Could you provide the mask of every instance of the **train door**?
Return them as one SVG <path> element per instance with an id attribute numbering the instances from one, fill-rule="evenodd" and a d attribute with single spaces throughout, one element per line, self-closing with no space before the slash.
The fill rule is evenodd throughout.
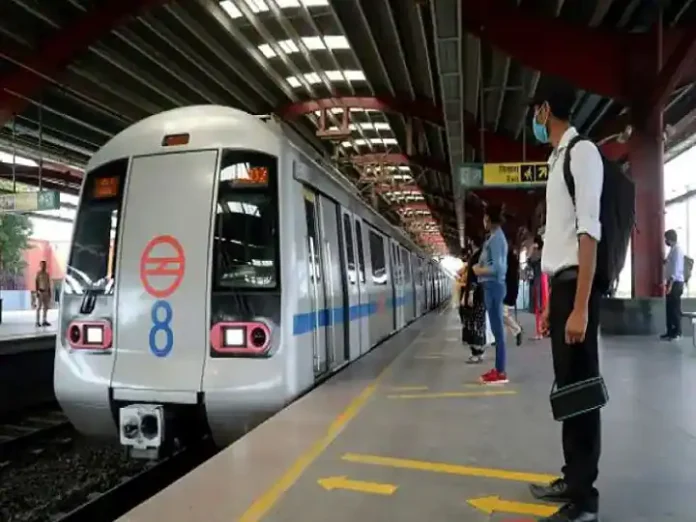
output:
<path id="1" fill-rule="evenodd" d="M 393 255 L 394 261 L 394 286 L 395 290 L 394 307 L 396 322 L 396 328 L 401 329 L 404 325 L 404 272 L 401 257 L 401 249 L 396 242 L 392 242 Z"/>
<path id="2" fill-rule="evenodd" d="M 359 356 L 362 352 L 361 347 L 360 319 L 361 313 L 358 267 L 352 214 L 343 208 L 342 213 L 343 249 L 343 256 L 345 269 L 344 300 L 345 307 L 344 316 L 346 351 L 351 360 Z"/>
<path id="3" fill-rule="evenodd" d="M 217 151 L 193 151 L 181 153 L 136 157 L 132 159 L 126 198 L 127 209 L 122 218 L 122 239 L 117 278 L 119 285 L 116 306 L 118 320 L 115 327 L 116 356 L 112 374 L 112 386 L 116 395 L 121 391 L 148 388 L 165 392 L 177 391 L 182 401 L 195 403 L 199 392 L 207 349 L 209 288 L 209 236 L 217 159 Z M 152 195 L 160 192 L 166 186 L 167 198 L 157 198 Z M 187 211 L 172 212 L 173 208 Z"/>
<path id="4" fill-rule="evenodd" d="M 369 322 L 370 301 L 367 289 L 366 276 L 365 253 L 365 244 L 366 238 L 363 232 L 364 225 L 360 219 L 355 217 L 355 237 L 357 261 L 357 278 L 359 293 L 359 310 L 358 319 L 360 335 L 360 352 L 365 353 L 370 349 Z"/>
<path id="5" fill-rule="evenodd" d="M 325 329 L 328 343 L 327 348 L 329 356 L 329 367 L 332 368 L 343 363 L 346 359 L 346 351 L 344 347 L 344 328 L 348 325 L 344 325 L 344 304 L 341 271 L 341 253 L 339 241 L 340 228 L 339 221 L 340 212 L 337 204 L 333 201 L 320 195 L 320 226 L 324 261 L 323 265 L 326 296 Z"/>
<path id="6" fill-rule="evenodd" d="M 322 325 L 324 324 L 323 317 L 327 308 L 325 286 L 323 274 L 323 259 L 320 238 L 320 232 L 317 205 L 317 197 L 315 193 L 305 188 L 304 193 L 306 222 L 307 228 L 307 238 L 306 242 L 308 265 L 308 281 L 309 313 L 314 316 L 310 322 L 313 326 L 311 334 L 312 349 L 315 375 L 320 375 L 329 370 L 329 356 L 326 332 Z"/>
<path id="7" fill-rule="evenodd" d="M 402 249 L 402 259 L 404 275 L 404 297 L 405 321 L 408 322 L 412 320 L 415 316 L 415 300 L 414 281 L 411 264 L 411 255 L 409 251 L 405 249 Z"/>

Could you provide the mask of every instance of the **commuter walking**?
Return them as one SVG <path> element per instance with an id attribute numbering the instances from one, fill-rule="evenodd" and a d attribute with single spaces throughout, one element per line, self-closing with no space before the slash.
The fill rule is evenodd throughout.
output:
<path id="1" fill-rule="evenodd" d="M 664 236 L 666 245 L 670 249 L 664 263 L 665 283 L 665 301 L 666 323 L 666 333 L 660 337 L 664 340 L 678 340 L 681 336 L 682 332 L 681 325 L 682 320 L 681 315 L 681 300 L 684 289 L 685 277 L 684 279 L 685 256 L 678 242 L 678 237 L 676 231 L 672 229 L 665 232 Z"/>
<path id="2" fill-rule="evenodd" d="M 551 283 L 550 302 L 542 314 L 541 323 L 542 335 L 550 329 L 554 374 L 557 387 L 561 387 L 599 375 L 598 334 L 600 294 L 594 286 L 597 251 L 602 232 L 600 214 L 604 175 L 603 160 L 596 145 L 587 140 L 578 140 L 578 131 L 569 123 L 576 92 L 570 86 L 556 85 L 551 91 L 539 93 L 534 102 L 533 131 L 538 141 L 551 144 L 554 148 L 549 160 L 549 175 L 546 190 L 546 219 L 544 243 L 542 253 L 542 270 L 550 276 Z M 599 493 L 594 485 L 597 478 L 600 453 L 600 409 L 595 409 L 563 421 L 562 440 L 565 463 L 562 470 L 563 477 L 547 485 L 531 485 L 531 492 L 537 498 L 565 503 L 558 512 L 542 520 L 546 522 L 597 522 Z M 570 192 L 565 170 L 568 165 L 574 186 L 574 193 Z"/>
<path id="3" fill-rule="evenodd" d="M 490 204 L 486 209 L 484 220 L 484 226 L 490 234 L 483 247 L 481 256 L 478 263 L 473 270 L 483 287 L 485 307 L 489 318 L 495 342 L 496 359 L 494 368 L 480 377 L 483 384 L 503 384 L 508 382 L 506 371 L 506 356 L 505 333 L 503 318 L 503 302 L 505 297 L 506 287 L 505 281 L 507 270 L 507 256 L 508 244 L 502 229 L 502 206 Z"/>
<path id="4" fill-rule="evenodd" d="M 460 316 L 462 320 L 462 342 L 470 347 L 471 354 L 467 362 L 472 365 L 482 362 L 486 343 L 486 312 L 484 302 L 483 289 L 473 270 L 474 265 L 478 263 L 482 251 L 478 247 L 467 262 L 466 284 L 462 288 L 460 307 Z"/>
<path id="5" fill-rule="evenodd" d="M 508 248 L 507 268 L 506 279 L 506 292 L 504 302 L 504 324 L 516 339 L 517 346 L 522 345 L 522 340 L 523 332 L 522 328 L 513 316 L 516 306 L 519 291 L 520 279 L 520 270 L 519 255 L 516 249 L 512 248 Z"/>

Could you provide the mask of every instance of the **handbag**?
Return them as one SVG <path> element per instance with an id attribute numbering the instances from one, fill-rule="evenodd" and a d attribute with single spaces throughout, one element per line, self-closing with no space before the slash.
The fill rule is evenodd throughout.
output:
<path id="1" fill-rule="evenodd" d="M 559 388 L 555 380 L 553 384 L 550 395 L 550 400 L 553 417 L 557 421 L 563 421 L 574 417 L 603 407 L 608 403 L 609 399 L 607 388 L 602 376 L 597 376 Z"/>

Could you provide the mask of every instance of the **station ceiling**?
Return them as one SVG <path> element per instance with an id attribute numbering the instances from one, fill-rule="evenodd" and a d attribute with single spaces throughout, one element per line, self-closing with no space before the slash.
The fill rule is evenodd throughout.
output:
<path id="1" fill-rule="evenodd" d="M 436 250 L 458 252 L 465 213 L 457 220 L 451 171 L 465 161 L 545 160 L 549 151 L 533 143 L 525 101 L 550 74 L 563 76 L 581 87 L 576 121 L 581 131 L 603 142 L 606 154 L 623 159 L 627 148 L 620 138 L 626 129 L 625 92 L 613 77 L 619 59 L 617 38 L 647 38 L 655 21 L 653 3 L 640 0 L 73 0 L 3 0 L 0 6 L 0 149 L 41 161 L 42 186 L 77 193 L 87 159 L 112 136 L 143 117 L 179 106 L 206 103 L 226 105 L 259 114 L 273 114 L 289 123 L 323 154 L 332 158 L 381 212 Z M 669 124 L 668 147 L 675 152 L 695 129 L 696 71 L 680 70 L 682 79 L 666 96 L 665 121 Z M 479 225 L 481 204 L 492 198 L 505 201 L 515 224 L 528 227 L 540 202 L 539 193 L 482 191 L 467 208 L 468 229 Z M 664 47 L 673 50 L 696 22 L 696 6 L 689 0 L 663 2 Z M 38 168 L 21 165 L 14 170 L 19 181 L 36 182 Z M 12 176 L 12 167 L 0 162 L 0 177 Z"/>

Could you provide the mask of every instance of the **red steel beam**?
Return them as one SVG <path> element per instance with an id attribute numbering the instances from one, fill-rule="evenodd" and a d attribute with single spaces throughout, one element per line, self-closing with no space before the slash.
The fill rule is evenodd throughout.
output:
<path id="1" fill-rule="evenodd" d="M 631 36 L 617 32 L 590 28 L 535 14 L 506 0 L 468 0 L 463 2 L 462 21 L 464 29 L 484 40 L 531 68 L 560 77 L 584 89 L 613 98 L 622 99 L 625 92 L 622 73 L 625 63 L 625 57 L 633 40 Z M 540 45 L 541 41 L 554 43 L 551 45 Z"/>
<path id="2" fill-rule="evenodd" d="M 317 111 L 335 108 L 373 110 L 388 113 L 397 113 L 416 118 L 440 126 L 444 126 L 444 119 L 442 110 L 433 103 L 427 100 L 414 101 L 401 99 L 396 97 L 380 95 L 375 97 L 337 97 L 303 101 L 287 105 L 275 112 L 284 119 L 291 120 Z"/>
<path id="3" fill-rule="evenodd" d="M 443 117 L 441 109 L 427 102 L 407 103 L 393 97 L 379 96 L 375 97 L 337 97 L 306 101 L 288 105 L 276 112 L 284 119 L 293 119 L 320 109 L 335 107 L 371 109 L 387 112 L 400 113 L 416 117 L 427 116 L 426 120 L 432 122 L 441 122 Z M 469 113 L 465 113 L 465 131 L 471 138 L 468 143 L 476 149 L 483 152 L 484 160 L 490 162 L 518 162 L 523 156 L 528 161 L 547 161 L 551 150 L 532 141 L 524 145 L 524 153 L 522 143 L 507 136 L 484 130 L 483 139 L 475 118 Z M 423 156 L 413 156 L 409 157 L 404 154 L 395 153 L 386 155 L 365 155 L 356 157 L 358 164 L 379 163 L 376 158 L 381 157 L 383 163 L 397 165 L 414 165 L 449 174 L 451 169 L 448 164 Z M 628 153 L 625 145 L 616 151 L 613 145 L 611 159 L 618 159 Z"/>
<path id="4" fill-rule="evenodd" d="M 62 71 L 81 53 L 120 24 L 127 18 L 166 0 L 102 0 L 97 7 L 87 12 L 76 21 L 64 27 L 42 43 L 35 53 L 24 62 L 25 67 L 16 69 L 0 79 L 0 126 L 4 125 L 14 114 L 23 112 L 29 102 L 25 99 L 33 97 L 45 87 L 50 80 Z"/>
<path id="5" fill-rule="evenodd" d="M 352 156 L 351 161 L 356 164 L 361 165 L 377 165 L 381 164 L 392 165 L 409 165 L 432 170 L 447 174 L 451 174 L 449 165 L 436 159 L 426 156 L 411 156 L 401 153 L 375 153 L 373 154 L 367 154 Z"/>

